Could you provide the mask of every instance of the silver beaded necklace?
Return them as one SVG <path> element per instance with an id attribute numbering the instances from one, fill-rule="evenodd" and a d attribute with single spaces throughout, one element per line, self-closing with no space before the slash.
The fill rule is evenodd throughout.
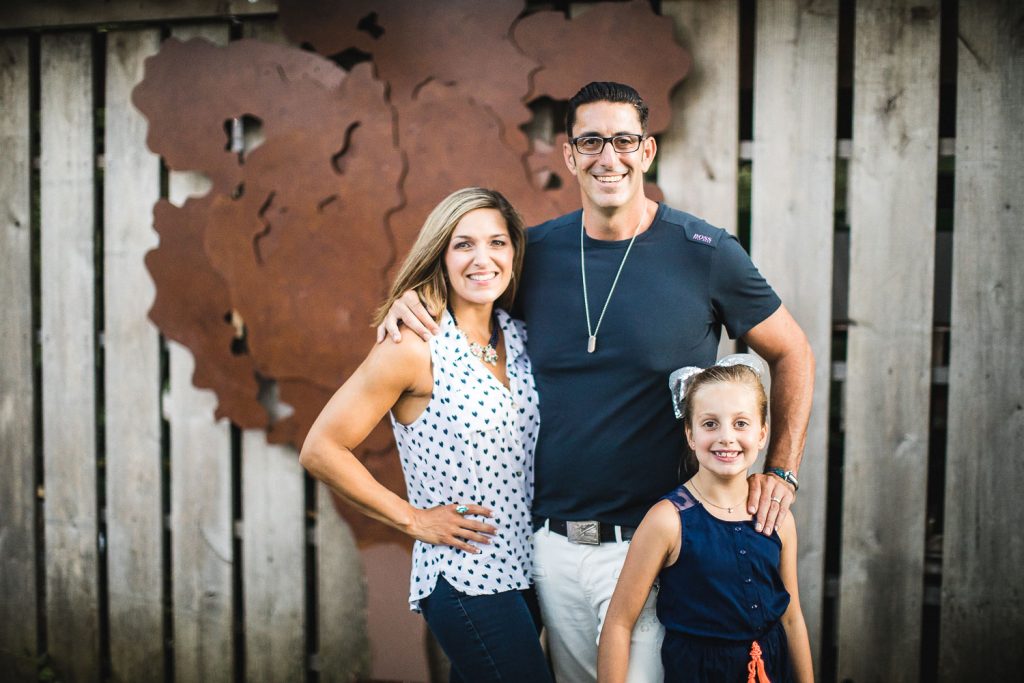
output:
<path id="1" fill-rule="evenodd" d="M 583 294 L 588 335 L 587 352 L 592 353 L 596 352 L 597 335 L 607 309 L 628 256 L 646 216 L 647 207 L 645 203 L 642 215 L 634 231 L 621 262 L 599 316 L 596 326 L 592 330 L 587 289 L 584 247 L 585 224 L 582 212 L 581 215 L 580 250 L 581 258 L 581 269 Z"/>

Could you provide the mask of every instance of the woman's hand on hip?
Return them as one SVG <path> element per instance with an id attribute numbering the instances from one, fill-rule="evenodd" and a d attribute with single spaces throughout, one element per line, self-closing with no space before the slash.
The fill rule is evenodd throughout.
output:
<path id="1" fill-rule="evenodd" d="M 472 553 L 479 553 L 480 549 L 473 546 L 469 542 L 489 544 L 491 536 L 498 530 L 492 525 L 469 518 L 469 516 L 492 517 L 490 509 L 477 505 L 465 504 L 461 512 L 456 510 L 461 506 L 451 504 L 427 509 L 416 509 L 407 533 L 420 541 L 436 545 L 448 545 Z"/>

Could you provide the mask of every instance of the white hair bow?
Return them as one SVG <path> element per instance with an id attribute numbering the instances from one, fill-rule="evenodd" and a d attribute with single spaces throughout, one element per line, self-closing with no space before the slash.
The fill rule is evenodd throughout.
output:
<path id="1" fill-rule="evenodd" d="M 676 418 L 682 420 L 684 408 L 684 398 L 688 387 L 693 377 L 707 369 L 695 366 L 686 366 L 672 372 L 669 378 L 669 385 Z M 762 361 L 753 354 L 730 354 L 718 360 L 713 366 L 726 367 L 740 365 L 746 366 L 753 370 L 758 377 L 762 377 L 765 369 Z"/>

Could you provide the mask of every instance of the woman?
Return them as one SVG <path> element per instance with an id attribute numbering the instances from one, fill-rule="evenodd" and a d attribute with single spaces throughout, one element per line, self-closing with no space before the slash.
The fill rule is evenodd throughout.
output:
<path id="1" fill-rule="evenodd" d="M 551 681 L 539 642 L 536 603 L 529 584 L 532 560 L 530 508 L 533 479 L 533 454 L 539 422 L 536 391 L 524 345 L 524 328 L 502 309 L 511 305 L 521 270 L 526 242 L 522 219 L 500 193 L 479 188 L 465 188 L 447 197 L 430 213 L 377 316 L 377 325 L 396 298 L 411 288 L 434 310 L 441 310 L 440 333 L 428 342 L 410 336 L 403 342 L 374 345 L 366 359 L 330 400 L 309 432 L 299 459 L 304 467 L 363 512 L 412 536 L 415 540 L 409 601 L 413 611 L 420 611 L 452 663 L 451 681 Z M 406 482 L 408 502 L 381 485 L 351 453 L 389 410 Z"/>

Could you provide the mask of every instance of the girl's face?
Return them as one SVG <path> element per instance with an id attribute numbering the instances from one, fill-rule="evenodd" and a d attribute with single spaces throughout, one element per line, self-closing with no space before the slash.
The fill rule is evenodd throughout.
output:
<path id="1" fill-rule="evenodd" d="M 737 382 L 717 382 L 701 386 L 692 398 L 692 422 L 686 425 L 686 434 L 689 445 L 695 453 L 701 468 L 720 476 L 745 475 L 767 441 L 767 426 L 762 422 L 758 408 L 758 396 L 752 388 Z"/>
<path id="2" fill-rule="evenodd" d="M 514 259 L 514 250 L 504 217 L 497 209 L 481 208 L 469 212 L 460 219 L 454 230 L 444 257 L 449 284 L 449 298 L 454 309 L 461 304 L 489 304 L 498 299 L 510 283 Z"/>

